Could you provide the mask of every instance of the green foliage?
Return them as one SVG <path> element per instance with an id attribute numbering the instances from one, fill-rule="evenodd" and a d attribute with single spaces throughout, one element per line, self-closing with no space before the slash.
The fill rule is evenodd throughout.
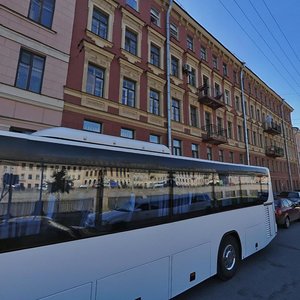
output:
<path id="1" fill-rule="evenodd" d="M 70 187 L 69 181 L 66 177 L 67 175 L 66 168 L 65 170 L 64 168 L 59 171 L 55 171 L 52 176 L 52 178 L 55 180 L 52 182 L 51 189 L 51 193 L 59 192 L 64 193 L 64 192 L 69 193 Z"/>

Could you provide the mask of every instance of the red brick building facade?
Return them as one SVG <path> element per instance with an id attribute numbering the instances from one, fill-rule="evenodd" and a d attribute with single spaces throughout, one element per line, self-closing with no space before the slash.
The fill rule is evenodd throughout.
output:
<path id="1" fill-rule="evenodd" d="M 84 0 L 77 1 L 67 82 L 64 92 L 64 108 L 62 122 L 63 126 L 94 131 L 106 134 L 160 143 L 167 145 L 171 136 L 173 154 L 237 163 L 247 163 L 247 156 L 250 164 L 270 167 L 274 190 L 279 191 L 299 187 L 297 152 L 292 130 L 291 117 L 292 108 L 273 90 L 269 87 L 198 23 L 191 16 L 174 2 L 170 10 L 170 55 L 168 55 L 166 24 L 169 5 L 169 1 L 161 0 L 138 1 L 130 0 Z M 167 58 L 170 58 L 170 92 L 168 95 Z M 242 99 L 246 101 L 244 111 Z M 241 72 L 243 79 L 243 87 L 241 83 Z"/>

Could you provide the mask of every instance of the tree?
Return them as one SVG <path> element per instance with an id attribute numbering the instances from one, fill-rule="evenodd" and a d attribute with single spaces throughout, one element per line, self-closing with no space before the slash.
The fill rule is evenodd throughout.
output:
<path id="1" fill-rule="evenodd" d="M 65 168 L 63 168 L 59 171 L 55 171 L 52 176 L 52 177 L 54 180 L 51 185 L 51 193 L 65 193 L 63 192 L 69 193 L 70 189 L 70 183 L 68 179 L 67 178 L 67 172 Z"/>

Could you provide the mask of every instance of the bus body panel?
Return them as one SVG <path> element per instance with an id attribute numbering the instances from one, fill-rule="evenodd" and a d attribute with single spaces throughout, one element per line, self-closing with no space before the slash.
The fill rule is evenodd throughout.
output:
<path id="1" fill-rule="evenodd" d="M 34 244 L 31 248 L 21 250 L 11 249 L 0 254 L 0 300 L 33 300 L 37 299 L 58 300 L 79 300 L 146 299 L 169 299 L 217 273 L 218 251 L 222 238 L 228 234 L 234 234 L 240 245 L 242 259 L 265 247 L 275 237 L 277 230 L 275 220 L 273 199 L 269 171 L 265 168 L 229 164 L 186 158 L 179 158 L 164 154 L 156 154 L 141 150 L 125 149 L 75 141 L 0 132 L 0 160 L 5 167 L 7 161 L 24 161 L 39 164 L 63 164 L 73 166 L 83 166 L 135 168 L 143 170 L 144 174 L 153 169 L 168 172 L 173 176 L 176 172 L 191 173 L 203 171 L 207 173 L 247 175 L 255 174 L 267 178 L 269 191 L 264 203 L 253 203 L 248 206 L 229 207 L 238 197 L 230 194 L 231 184 L 225 184 L 223 188 L 220 175 L 216 181 L 211 177 L 204 186 L 208 190 L 214 184 L 221 198 L 213 200 L 220 203 L 220 210 L 209 207 L 205 210 L 211 199 L 206 190 L 198 194 L 193 198 L 189 196 L 198 188 L 189 186 L 185 177 L 183 181 L 167 186 L 167 181 L 159 178 L 151 182 L 145 180 L 145 186 L 137 186 L 137 194 L 144 188 L 149 188 L 148 198 L 154 195 L 158 199 L 155 204 L 163 203 L 166 195 L 170 197 L 172 204 L 168 209 L 171 216 L 168 220 L 146 223 L 140 228 L 131 228 L 118 232 L 83 238 L 38 247 Z M 6 218 L 20 222 L 33 219 L 51 221 L 52 215 L 45 217 L 34 215 L 16 218 L 7 215 L 1 216 L 4 225 Z M 121 218 L 123 212 L 115 211 L 102 213 L 103 219 L 107 222 L 116 217 Z M 107 188 L 112 195 L 118 191 L 122 194 L 122 185 L 112 186 L 108 184 Z M 97 217 L 95 212 L 89 214 L 82 227 Z M 7 226 L 2 226 L 2 245 L 6 242 Z M 47 193 L 47 185 L 43 183 L 39 186 L 40 195 Z M 149 207 L 142 213 L 143 218 L 154 213 Z M 78 186 L 78 194 L 86 195 L 86 187 Z M 37 227 L 32 226 L 29 232 L 33 235 Z M 165 194 L 166 189 L 173 189 L 169 196 Z M 133 204 L 130 218 L 136 212 Z M 199 210 L 189 211 L 193 204 Z M 60 223 L 52 222 L 54 227 L 59 227 Z M 134 196 L 125 196 L 133 202 Z M 49 212 L 52 201 L 47 202 Z M 7 191 L 2 187 L 1 196 Z M 154 212 L 164 213 L 163 208 Z M 94 198 L 86 198 L 87 203 Z M 15 240 L 19 237 L 16 230 Z"/>
<path id="2" fill-rule="evenodd" d="M 165 283 L 166 261 L 171 261 L 170 269 L 172 273 L 171 280 L 173 288 L 172 293 L 168 290 L 172 297 L 211 276 L 216 274 L 217 268 L 216 264 L 219 245 L 224 233 L 236 230 L 237 224 L 243 224 L 237 232 L 243 249 L 247 243 L 253 245 L 259 242 L 259 249 L 249 250 L 242 256 L 245 257 L 264 247 L 275 236 L 269 237 L 264 222 L 260 222 L 260 217 L 264 212 L 264 206 L 257 206 L 218 214 L 185 220 L 179 222 L 119 233 L 53 245 L 0 254 L 1 269 L 0 274 L 1 278 L 6 278 L 0 282 L 0 298 L 4 300 L 28 300 L 40 298 L 87 284 L 91 282 L 99 295 L 101 289 L 96 282 L 104 278 L 154 262 L 162 263 L 162 271 L 157 277 Z M 179 268 L 177 259 L 181 253 L 189 253 L 190 249 L 199 249 L 203 256 L 210 259 L 195 261 L 197 255 L 183 255 L 190 269 L 183 270 Z M 200 262 L 202 268 L 210 271 L 196 274 L 197 281 L 189 283 L 189 276 L 185 277 L 186 283 L 182 282 L 183 288 L 175 288 L 177 285 L 176 278 L 183 278 L 183 273 L 188 274 L 198 271 L 193 266 Z M 261 244 L 261 234 L 257 239 L 247 240 L 247 233 L 254 225 L 263 230 L 264 240 Z M 250 220 L 246 217 L 250 213 L 257 217 Z M 119 290 L 120 296 L 127 291 Z M 108 297 L 103 299 L 113 299 Z"/>

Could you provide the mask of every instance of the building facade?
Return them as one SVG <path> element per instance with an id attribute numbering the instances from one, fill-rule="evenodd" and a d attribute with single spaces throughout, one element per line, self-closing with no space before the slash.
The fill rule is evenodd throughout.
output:
<path id="1" fill-rule="evenodd" d="M 0 47 L 1 51 L 0 66 L 0 128 L 6 130 L 26 132 L 34 131 L 42 128 L 61 125 L 64 103 L 63 98 L 67 75 L 75 7 L 75 0 L 56 1 L 52 0 L 46 1 L 38 0 L 2 0 L 0 6 L 0 16 L 1 20 L 0 31 Z"/>
<path id="2" fill-rule="evenodd" d="M 3 0 L 1 6 L 0 44 L 1 50 L 0 73 L 0 128 L 6 130 L 28 132 L 48 127 L 62 126 L 168 145 L 173 154 L 227 162 L 265 166 L 270 169 L 275 192 L 299 187 L 298 155 L 292 130 L 291 117 L 292 108 L 276 93 L 176 3 L 170 6 L 170 0 L 83 0 L 79 1 L 71 0 L 24 0 L 21 5 L 17 0 Z M 95 183 L 94 179 L 82 176 L 81 183 L 91 185 Z M 170 31 L 166 30 L 168 12 L 170 12 Z M 39 179 L 29 185 L 37 187 Z"/>
<path id="3" fill-rule="evenodd" d="M 117 1 L 105 0 L 77 1 L 71 53 L 71 60 L 65 92 L 65 104 L 62 125 L 69 127 L 151 142 L 168 144 L 168 125 L 170 126 L 173 154 L 236 163 L 247 163 L 247 154 L 251 165 L 267 166 L 271 172 L 274 190 L 279 191 L 299 187 L 297 155 L 292 131 L 291 116 L 292 108 L 274 91 L 249 69 L 177 4 L 172 5 L 170 17 L 170 56 L 167 53 L 166 18 L 170 1 L 157 0 L 147 1 L 121 0 Z M 168 96 L 167 57 L 170 57 L 170 92 Z M 241 71 L 243 75 L 243 88 L 241 84 Z M 168 110 L 171 120 L 168 124 Z M 242 97 L 245 101 L 244 111 Z"/>

